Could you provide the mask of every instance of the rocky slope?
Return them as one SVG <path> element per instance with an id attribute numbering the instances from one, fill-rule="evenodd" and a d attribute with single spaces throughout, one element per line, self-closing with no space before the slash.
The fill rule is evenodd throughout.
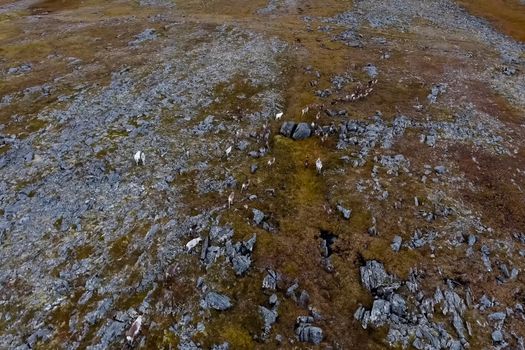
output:
<path id="1" fill-rule="evenodd" d="M 8 349 L 106 349 L 110 348 L 247 349 L 321 348 L 326 349 L 525 349 L 523 270 L 525 263 L 525 128 L 525 47 L 520 26 L 525 17 L 525 5 L 509 0 L 501 12 L 493 11 L 487 1 L 477 7 L 469 1 L 431 0 L 296 1 L 292 0 L 134 1 L 0 1 L 0 347 Z"/>

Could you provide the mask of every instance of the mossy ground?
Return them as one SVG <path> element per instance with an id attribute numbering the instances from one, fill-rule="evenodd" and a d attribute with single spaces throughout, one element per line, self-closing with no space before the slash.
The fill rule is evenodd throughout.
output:
<path id="1" fill-rule="evenodd" d="M 297 345 L 257 342 L 252 339 L 262 331 L 262 323 L 256 305 L 265 305 L 267 297 L 260 288 L 266 267 L 278 270 L 286 283 L 297 279 L 301 288 L 308 291 L 314 307 L 327 317 L 320 322 L 329 340 L 338 340 L 345 348 L 384 349 L 387 328 L 363 330 L 352 316 L 359 303 L 370 306 L 372 297 L 360 286 L 359 268 L 363 260 L 376 259 L 383 261 L 390 272 L 405 279 L 411 268 L 440 265 L 444 275 L 465 279 L 474 287 L 485 284 L 488 277 L 475 279 L 457 266 L 458 261 L 483 275 L 461 250 L 444 248 L 432 261 L 429 248 L 392 253 L 389 243 L 396 234 L 407 240 L 420 223 L 417 218 L 418 210 L 412 206 L 414 195 L 425 203 L 428 193 L 439 185 L 424 184 L 404 175 L 394 178 L 387 184 L 390 196 L 404 204 L 402 211 L 393 211 L 392 202 L 372 202 L 356 191 L 356 181 L 370 175 L 370 162 L 363 168 L 350 168 L 339 159 L 348 152 L 335 150 L 335 140 L 323 143 L 317 138 L 296 142 L 278 135 L 279 122 L 271 122 L 271 155 L 254 161 L 237 156 L 226 163 L 237 180 L 251 179 L 250 193 L 256 194 L 260 200 L 254 203 L 241 199 L 221 215 L 221 222 L 232 224 L 235 230 L 234 240 L 244 240 L 257 232 L 257 242 L 251 269 L 245 277 L 237 278 L 223 260 L 204 272 L 196 255 L 182 257 L 167 269 L 168 276 L 155 288 L 151 304 L 194 305 L 197 314 L 199 297 L 195 285 L 198 276 L 205 274 L 207 282 L 237 301 L 232 309 L 223 313 L 215 312 L 207 319 L 206 330 L 194 338 L 205 347 L 226 341 L 235 349 L 292 348 Z M 454 49 L 446 42 L 436 43 L 433 50 L 421 51 L 428 41 L 412 33 L 405 34 L 409 50 L 391 48 L 391 60 L 382 62 L 378 60 L 385 48 L 372 45 L 366 49 L 351 49 L 318 31 L 306 32 L 302 16 L 329 17 L 350 8 L 350 1 L 310 1 L 299 7 L 281 8 L 276 15 L 258 16 L 256 10 L 265 6 L 265 1 L 221 1 L 177 1 L 176 21 L 184 21 L 187 31 L 230 23 L 285 41 L 293 54 L 283 57 L 283 81 L 278 82 L 284 92 L 284 120 L 315 122 L 322 124 L 338 123 L 324 114 L 317 120 L 313 111 L 301 116 L 301 109 L 312 103 L 327 103 L 314 95 L 314 89 L 328 86 L 332 75 L 350 72 L 356 81 L 367 81 L 361 67 L 370 62 L 377 64 L 381 72 L 376 90 L 369 98 L 350 104 L 340 104 L 352 118 L 365 120 L 379 109 L 389 122 L 398 114 L 408 113 L 414 120 L 424 120 L 429 114 L 436 120 L 450 120 L 454 110 L 431 107 L 424 111 L 413 111 L 414 102 L 425 102 L 430 84 L 438 79 L 451 67 L 463 67 L 465 62 L 460 56 L 444 54 L 439 48 Z M 149 26 L 148 16 L 159 14 L 159 10 L 139 8 L 135 3 L 127 4 L 97 1 L 43 1 L 31 8 L 32 13 L 44 16 L 39 24 L 29 29 L 23 13 L 7 13 L 0 17 L 1 69 L 31 61 L 36 63 L 33 71 L 27 75 L 11 77 L 0 83 L 0 95 L 8 95 L 65 75 L 65 81 L 49 96 L 19 102 L 0 110 L 0 121 L 7 127 L 2 131 L 24 137 L 47 127 L 49 123 L 33 117 L 38 112 L 57 104 L 58 95 L 74 93 L 78 78 L 71 66 L 60 60 L 44 65 L 46 57 L 52 54 L 78 58 L 94 67 L 82 74 L 82 80 L 96 86 L 107 85 L 111 73 L 126 64 L 145 64 L 147 55 L 130 56 L 126 45 L 138 32 Z M 457 166 L 466 180 L 476 184 L 477 190 L 449 190 L 482 215 L 501 237 L 524 227 L 523 193 L 504 180 L 507 173 L 515 164 L 525 161 L 525 154 L 520 152 L 513 156 L 495 156 L 466 145 L 448 147 L 446 160 L 441 154 L 443 149 L 420 148 L 417 132 L 408 132 L 391 152 L 405 154 L 418 170 L 431 159 L 435 163 L 445 160 Z M 241 76 L 219 86 L 211 93 L 218 99 L 194 119 L 196 125 L 209 114 L 220 120 L 232 121 L 233 115 L 246 115 L 260 108 L 254 97 L 267 87 L 253 85 Z M 134 244 L 144 237 L 149 227 L 141 226 L 109 243 L 107 254 L 115 263 L 102 275 L 111 277 L 112 269 L 128 269 L 130 285 L 142 280 L 143 270 L 136 265 L 138 255 Z M 497 116 L 512 128 L 522 123 L 520 113 L 501 96 L 476 82 L 469 80 L 465 95 L 486 112 Z M 196 171 L 177 176 L 176 182 L 183 190 L 184 212 L 189 215 L 226 204 L 227 193 L 196 195 Z M 523 16 L 515 11 L 515 3 L 505 2 L 504 11 L 494 11 L 495 3 L 460 1 L 470 10 L 479 15 L 491 14 L 491 20 L 518 39 L 523 39 Z M 169 329 L 181 315 L 157 315 L 148 321 L 157 323 L 157 329 L 144 329 L 147 347 L 174 348 L 180 340 Z M 273 328 L 272 335 L 280 334 L 292 339 L 295 318 L 308 312 L 300 308 L 279 290 L 279 319 Z M 68 321 L 82 293 L 77 293 L 51 315 L 50 322 L 60 330 L 55 346 L 68 337 Z M 332 260 L 336 272 L 330 274 L 322 268 L 318 237 L 321 229 L 337 234 Z M 261 209 L 279 226 L 276 233 L 267 232 L 251 224 L 251 207 Z M 85 29 L 69 32 L 59 41 L 57 35 L 41 36 L 41 32 L 59 26 L 62 20 L 89 24 Z M 149 291 L 141 290 L 119 297 L 116 307 L 123 310 L 140 305 Z M 97 26 L 100 15 L 110 18 L 138 17 L 133 28 L 124 24 Z M 333 208 L 340 202 L 354 211 L 348 222 L 336 212 L 328 214 L 326 208 Z M 166 135 L 176 130 L 178 117 L 175 113 L 162 119 Z M 80 259 L 99 253 L 89 244 L 78 249 L 75 258 Z M 304 73 L 307 66 L 320 71 L 319 87 L 310 87 L 312 76 Z M 487 347 L 488 336 L 473 334 L 471 348 Z M 129 136 L 126 130 L 108 130 L 108 139 L 116 144 L 120 138 Z M 398 40 L 398 32 L 379 30 L 367 34 L 380 35 L 392 41 Z M 379 237 L 370 237 L 367 232 L 374 214 L 377 218 Z M 432 269 L 428 273 L 429 285 L 438 284 L 443 278 Z M 323 159 L 325 170 L 323 176 L 316 173 L 314 163 L 317 158 Z M 208 163 L 211 169 L 223 169 L 223 159 Z M 492 294 L 509 301 L 513 296 L 494 289 Z M 110 146 L 97 154 L 100 159 L 108 156 L 115 148 Z M 249 166 L 253 161 L 261 166 L 255 175 L 249 174 Z M 24 114 L 22 119 L 13 122 L 11 115 Z M 270 168 L 266 163 L 273 156 L 277 162 Z M 88 312 L 86 308 L 75 310 L 81 316 Z M 95 296 L 89 305 L 94 306 L 99 299 Z M 465 49 L 480 49 L 467 43 Z M 265 190 L 275 188 L 275 197 Z M 159 48 L 153 43 L 145 51 Z M 31 182 L 17 184 L 21 189 Z M 523 179 L 516 179 L 521 186 L 525 185 Z M 156 246 L 149 253 L 156 254 Z"/>

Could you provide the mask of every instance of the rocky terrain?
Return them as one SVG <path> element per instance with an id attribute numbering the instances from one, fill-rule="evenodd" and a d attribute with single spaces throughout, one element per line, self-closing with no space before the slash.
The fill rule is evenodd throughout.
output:
<path id="1" fill-rule="evenodd" d="M 105 0 L 0 0 L 0 349 L 426 349 L 525 349 L 525 4 L 519 0 L 478 1 L 428 0 L 229 0 Z"/>

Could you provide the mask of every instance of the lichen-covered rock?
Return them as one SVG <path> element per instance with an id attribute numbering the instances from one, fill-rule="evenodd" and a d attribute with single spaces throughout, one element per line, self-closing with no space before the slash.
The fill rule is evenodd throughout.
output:
<path id="1" fill-rule="evenodd" d="M 391 247 L 394 252 L 398 252 L 400 250 L 402 242 L 402 237 L 396 235 L 393 240 L 391 244 Z"/>
<path id="2" fill-rule="evenodd" d="M 372 292 L 378 292 L 381 294 L 389 290 L 394 290 L 399 288 L 399 284 L 394 277 L 388 274 L 385 270 L 383 264 L 377 261 L 373 260 L 371 261 L 367 261 L 365 265 L 360 268 L 361 276 L 361 282 L 365 288 Z"/>
<path id="3" fill-rule="evenodd" d="M 253 210 L 252 208 L 253 216 L 253 220 L 256 225 L 260 225 L 262 223 L 266 216 L 262 211 L 255 208 Z"/>
<path id="4" fill-rule="evenodd" d="M 262 288 L 265 289 L 272 290 L 276 290 L 277 286 L 278 281 L 279 282 L 280 278 L 280 274 L 274 270 L 268 269 L 262 283 Z"/>
<path id="5" fill-rule="evenodd" d="M 337 210 L 340 212 L 344 219 L 349 220 L 351 215 L 352 211 L 351 209 L 344 208 L 343 206 L 339 205 L 337 205 Z"/>
<path id="6" fill-rule="evenodd" d="M 232 259 L 233 268 L 234 268 L 236 275 L 242 275 L 246 273 L 246 272 L 249 268 L 251 264 L 251 260 L 250 256 L 243 255 L 237 254 Z"/>
<path id="7" fill-rule="evenodd" d="M 211 308 L 216 310 L 223 311 L 227 310 L 232 307 L 232 304 L 230 298 L 222 294 L 214 292 L 208 292 L 205 297 L 201 302 L 201 307 L 207 309 Z"/>
<path id="8" fill-rule="evenodd" d="M 321 343 L 324 338 L 324 334 L 322 329 L 318 327 L 312 325 L 314 319 L 311 317 L 299 317 L 297 320 L 295 332 L 300 342 L 305 342 L 317 345 Z"/>

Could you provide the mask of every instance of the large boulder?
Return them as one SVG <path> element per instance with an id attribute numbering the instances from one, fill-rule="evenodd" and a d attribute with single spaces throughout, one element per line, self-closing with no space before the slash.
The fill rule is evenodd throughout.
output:
<path id="1" fill-rule="evenodd" d="M 296 328 L 295 332 L 300 342 L 305 342 L 317 345 L 323 341 L 324 337 L 323 330 L 320 328 L 312 325 L 313 321 L 313 317 L 305 316 L 299 316 L 296 323 Z"/>
<path id="2" fill-rule="evenodd" d="M 299 123 L 293 132 L 292 137 L 295 140 L 302 140 L 307 138 L 311 136 L 311 131 L 310 126 L 306 123 Z"/>

